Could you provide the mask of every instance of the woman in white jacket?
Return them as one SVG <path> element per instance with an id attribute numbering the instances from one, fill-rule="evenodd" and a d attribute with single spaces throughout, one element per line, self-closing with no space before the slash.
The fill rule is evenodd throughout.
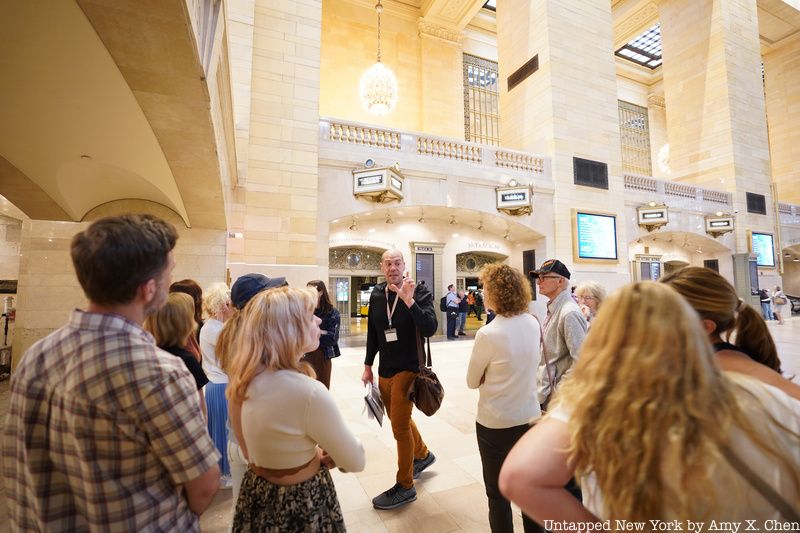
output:
<path id="1" fill-rule="evenodd" d="M 476 424 L 476 431 L 489 507 L 489 521 L 492 532 L 514 531 L 510 502 L 499 493 L 498 480 L 500 469 L 508 453 L 514 445 L 528 430 L 531 422 L 541 416 L 537 393 L 536 375 L 540 359 L 540 326 L 536 318 L 527 313 L 531 295 L 530 285 L 521 272 L 505 264 L 491 264 L 484 267 L 481 277 L 486 305 L 497 313 L 496 318 L 478 331 L 467 370 L 467 383 L 470 388 L 478 388 L 480 393 Z M 523 515 L 524 532 L 542 531 L 531 519 Z"/>

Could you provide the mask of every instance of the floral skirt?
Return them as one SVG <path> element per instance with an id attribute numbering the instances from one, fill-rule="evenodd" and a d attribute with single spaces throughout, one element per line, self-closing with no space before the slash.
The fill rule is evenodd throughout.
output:
<path id="1" fill-rule="evenodd" d="M 235 509 L 232 532 L 342 532 L 346 531 L 342 513 L 338 500 L 334 484 L 328 469 L 323 467 L 314 477 L 295 485 L 276 485 L 255 474 L 252 470 L 248 469 L 244 476 Z"/>

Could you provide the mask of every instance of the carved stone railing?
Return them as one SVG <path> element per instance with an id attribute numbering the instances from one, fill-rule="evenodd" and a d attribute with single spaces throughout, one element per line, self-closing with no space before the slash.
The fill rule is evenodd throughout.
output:
<path id="1" fill-rule="evenodd" d="M 502 175 L 518 179 L 531 176 L 548 180 L 548 159 L 540 155 L 485 145 L 456 139 L 403 131 L 323 117 L 320 121 L 320 140 L 386 150 L 398 155 L 391 156 L 399 160 L 406 157 L 421 157 L 439 160 L 443 163 L 459 162 L 467 165 L 495 171 L 502 169 Z"/>
<path id="2" fill-rule="evenodd" d="M 417 136 L 417 153 L 421 155 L 427 155 L 440 158 L 453 159 L 470 162 L 482 163 L 482 148 L 473 144 L 438 138 Z"/>
<path id="3" fill-rule="evenodd" d="M 676 200 L 687 208 L 693 207 L 704 211 L 729 210 L 733 208 L 733 199 L 732 194 L 728 192 L 706 189 L 691 185 L 656 179 L 651 177 L 632 174 L 624 174 L 624 186 L 626 190 L 647 193 L 655 200 L 661 200 L 669 205 L 674 204 Z"/>
<path id="4" fill-rule="evenodd" d="M 401 137 L 400 133 L 392 130 L 369 127 L 341 122 L 330 122 L 329 135 L 329 140 L 337 142 L 341 142 L 383 148 L 393 150 L 401 150 L 400 141 Z"/>
<path id="5" fill-rule="evenodd" d="M 540 174 L 544 172 L 544 158 L 527 154 L 520 152 L 505 150 L 497 150 L 495 153 L 495 165 L 502 168 L 508 168 Z"/>
<path id="6" fill-rule="evenodd" d="M 778 203 L 779 218 L 781 224 L 800 225 L 800 205 L 784 203 Z"/>
<path id="7" fill-rule="evenodd" d="M 653 178 L 639 175 L 626 174 L 624 177 L 624 183 L 625 189 L 649 192 L 658 192 L 657 180 Z"/>

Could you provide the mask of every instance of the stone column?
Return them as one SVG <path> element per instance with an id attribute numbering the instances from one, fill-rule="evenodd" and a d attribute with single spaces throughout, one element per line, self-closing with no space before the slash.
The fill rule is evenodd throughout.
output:
<path id="1" fill-rule="evenodd" d="M 661 179 L 671 179 L 671 170 L 664 165 L 669 163 L 669 150 L 667 134 L 668 130 L 666 120 L 665 100 L 663 94 L 648 94 L 648 117 L 650 130 L 651 152 L 651 160 L 652 176 Z M 666 158 L 664 162 L 661 161 L 662 157 Z"/>
<path id="2" fill-rule="evenodd" d="M 420 42 L 421 118 L 421 131 L 431 134 L 464 139 L 464 106 L 462 69 L 456 67 L 462 64 L 461 32 L 441 26 L 419 19 L 418 23 Z"/>
<path id="3" fill-rule="evenodd" d="M 309 279 L 327 279 L 328 221 L 317 221 L 318 197 L 318 175 L 320 51 L 322 0 L 298 2 L 274 2 L 267 0 L 255 0 L 251 72 L 252 76 L 247 178 L 245 186 L 236 192 L 233 209 L 233 224 L 242 228 L 243 238 L 231 244 L 230 269 L 233 278 L 250 271 L 262 272 L 268 275 L 288 276 L 292 285 L 304 285 Z"/>
<path id="4" fill-rule="evenodd" d="M 499 0 L 497 7 L 497 28 L 500 84 L 501 142 L 503 146 L 542 154 L 552 158 L 552 173 L 555 184 L 554 207 L 555 239 L 547 244 L 546 258 L 555 256 L 573 267 L 572 230 L 572 208 L 603 205 L 605 210 L 617 214 L 618 262 L 610 267 L 618 274 L 629 275 L 627 260 L 619 250 L 625 251 L 623 183 L 621 169 L 616 75 L 612 44 L 611 6 L 610 2 L 575 0 Z M 574 185 L 573 156 L 608 164 L 609 190 Z M 507 85 L 507 77 L 537 54 L 539 69 L 510 91 Z M 576 268 L 583 272 L 601 268 L 608 273 L 609 265 L 598 267 L 581 262 Z"/>
<path id="5" fill-rule="evenodd" d="M 761 230 L 774 233 L 769 152 L 764 97 L 760 66 L 761 59 L 756 4 L 756 0 L 741 0 L 697 2 L 690 0 L 663 0 L 659 5 L 662 38 L 664 83 L 672 175 L 673 179 L 712 189 L 734 192 L 734 207 L 740 214 L 737 220 L 736 252 L 747 251 L 746 229 Z M 767 215 L 748 214 L 746 208 L 746 191 L 766 196 Z"/>
<path id="6" fill-rule="evenodd" d="M 772 177 L 777 187 L 776 193 L 781 201 L 800 205 L 800 161 L 800 85 L 800 36 L 796 36 L 776 50 L 770 52 L 763 57 L 764 63 L 767 118 L 769 125 L 769 143 L 771 162 Z"/>

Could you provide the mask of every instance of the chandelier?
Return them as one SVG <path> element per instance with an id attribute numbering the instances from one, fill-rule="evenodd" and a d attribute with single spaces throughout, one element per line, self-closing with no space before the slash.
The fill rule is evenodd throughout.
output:
<path id="1" fill-rule="evenodd" d="M 382 3 L 378 0 L 375 9 L 377 13 L 377 62 L 362 74 L 359 84 L 359 93 L 362 105 L 370 113 L 376 115 L 384 115 L 392 111 L 397 101 L 397 80 L 392 70 L 381 62 L 380 40 L 381 36 L 380 16 L 383 9 Z"/>

